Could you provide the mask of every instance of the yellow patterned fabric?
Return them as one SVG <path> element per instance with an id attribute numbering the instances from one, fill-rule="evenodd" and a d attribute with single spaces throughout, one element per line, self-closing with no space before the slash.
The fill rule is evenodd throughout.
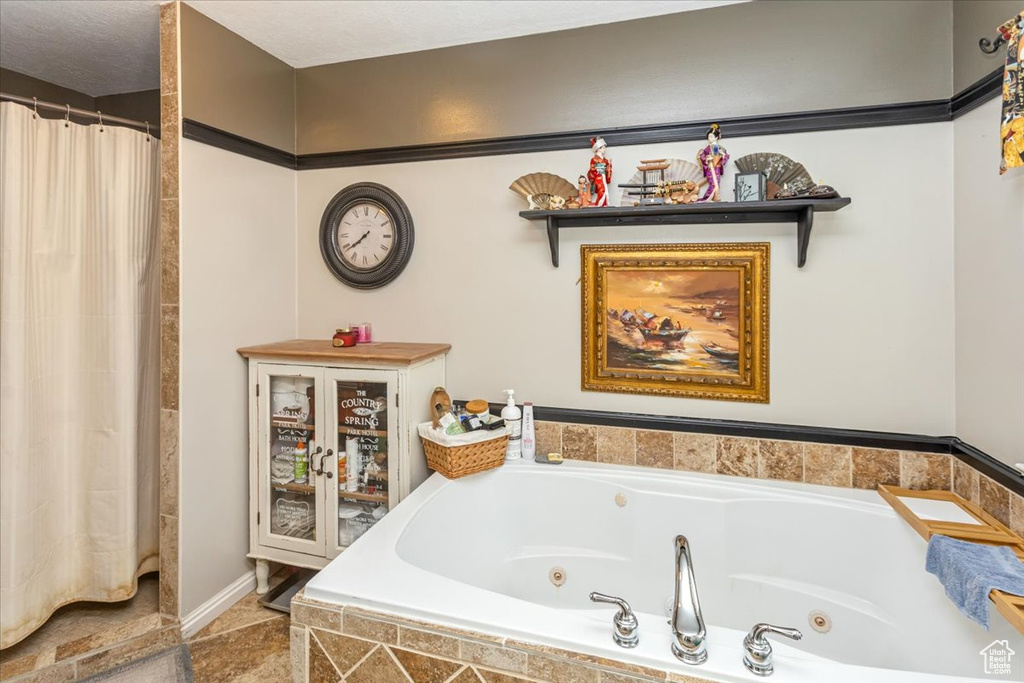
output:
<path id="1" fill-rule="evenodd" d="M 1001 154 L 1000 174 L 1005 173 L 1007 169 L 1024 166 L 1024 79 L 1021 72 L 1024 67 L 1024 41 L 1021 36 L 1024 32 L 1024 11 L 1000 27 L 999 32 L 1008 43 L 1002 95 L 1003 101 L 1000 126 Z"/>

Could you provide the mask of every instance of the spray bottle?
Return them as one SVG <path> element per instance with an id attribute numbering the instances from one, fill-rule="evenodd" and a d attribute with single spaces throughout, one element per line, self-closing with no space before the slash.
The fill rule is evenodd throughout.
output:
<path id="1" fill-rule="evenodd" d="M 521 449 L 522 427 L 522 414 L 519 408 L 515 405 L 514 394 L 514 390 L 510 389 L 503 392 L 508 395 L 507 404 L 501 411 L 501 416 L 509 432 L 509 438 L 506 450 L 505 460 L 516 460 L 522 457 Z"/>

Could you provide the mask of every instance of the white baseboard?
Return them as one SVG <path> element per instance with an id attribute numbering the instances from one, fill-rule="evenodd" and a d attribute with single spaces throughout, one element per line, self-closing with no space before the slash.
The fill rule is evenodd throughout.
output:
<path id="1" fill-rule="evenodd" d="M 246 595 L 256 588 L 256 577 L 254 569 L 244 574 L 182 619 L 181 626 L 183 638 L 188 639 L 222 614 Z"/>

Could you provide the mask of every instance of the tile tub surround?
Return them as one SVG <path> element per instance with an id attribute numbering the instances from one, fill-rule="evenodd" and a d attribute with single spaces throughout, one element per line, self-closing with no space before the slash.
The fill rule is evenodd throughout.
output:
<path id="1" fill-rule="evenodd" d="M 675 431 L 642 429 L 544 421 L 536 422 L 538 453 L 561 452 L 563 457 L 619 465 L 651 467 L 754 478 L 783 480 L 821 485 L 875 490 L 879 484 L 895 485 L 916 490 L 951 490 L 981 507 L 1024 538 L 1024 498 L 955 457 L 947 454 L 768 439 L 759 439 Z"/>
<path id="2" fill-rule="evenodd" d="M 676 683 L 702 683 L 708 680 L 676 671 L 669 672 L 533 643 L 438 625 L 356 607 L 323 603 L 305 598 L 301 592 L 293 601 L 291 624 L 292 683 L 636 683 L 656 681 L 670 681 Z"/>

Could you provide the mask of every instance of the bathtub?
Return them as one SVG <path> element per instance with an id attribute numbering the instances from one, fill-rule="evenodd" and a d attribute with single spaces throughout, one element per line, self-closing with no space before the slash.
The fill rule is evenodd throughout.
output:
<path id="1" fill-rule="evenodd" d="M 757 621 L 799 628 L 805 637 L 798 642 L 773 638 L 775 673 L 769 681 L 787 682 L 999 680 L 984 673 L 981 650 L 995 640 L 1007 640 L 1019 658 L 1007 679 L 1019 681 L 1024 670 L 1024 639 L 993 609 L 988 633 L 958 613 L 935 578 L 923 571 L 926 544 L 875 492 L 578 462 L 555 466 L 521 462 L 452 482 L 436 474 L 306 585 L 305 596 L 314 601 L 357 606 L 459 629 L 507 637 L 641 666 L 719 681 L 763 681 L 744 669 L 742 639 Z M 689 537 L 703 614 L 708 626 L 708 662 L 694 667 L 671 655 L 672 632 L 666 620 L 674 590 L 674 538 L 678 533 Z M 614 608 L 589 602 L 591 590 L 619 596 L 629 601 L 639 620 L 640 646 L 626 650 L 611 639 Z M 810 622 L 812 613 L 820 618 L 817 631 Z M 564 584 L 551 578 L 560 571 Z"/>

